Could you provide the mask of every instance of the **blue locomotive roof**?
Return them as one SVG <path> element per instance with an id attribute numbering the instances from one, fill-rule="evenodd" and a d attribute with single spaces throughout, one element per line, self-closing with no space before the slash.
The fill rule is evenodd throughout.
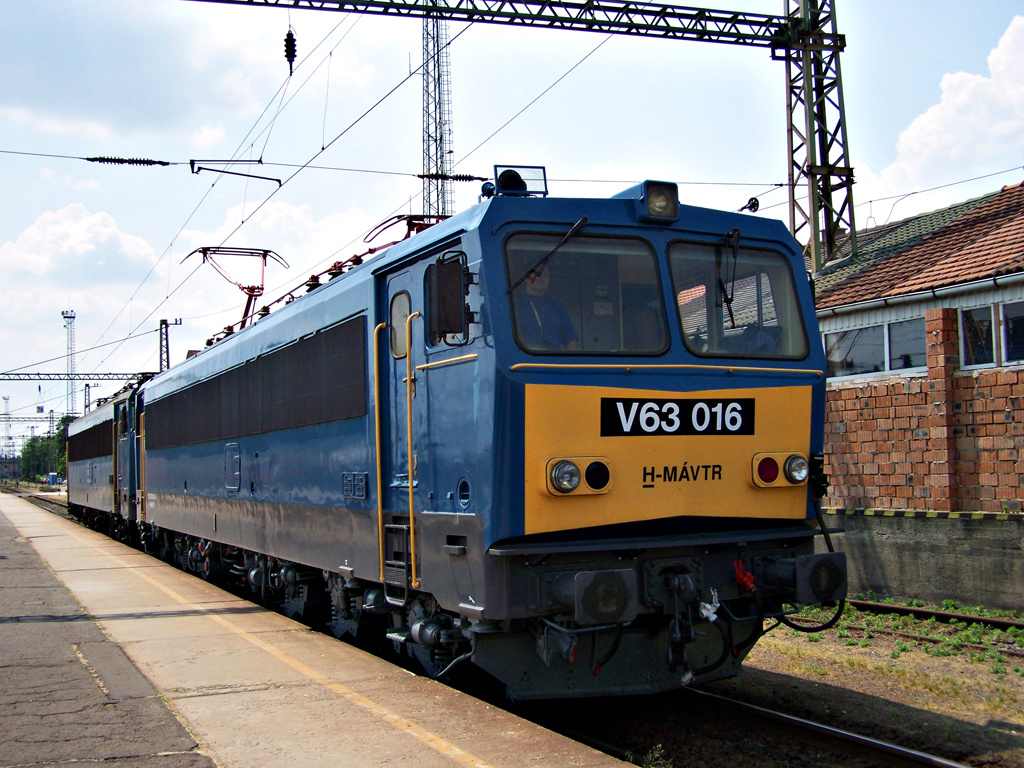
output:
<path id="1" fill-rule="evenodd" d="M 104 422 L 111 422 L 113 419 L 113 410 L 114 406 L 113 401 L 110 401 L 93 409 L 93 410 L 77 419 L 68 426 L 68 432 L 69 436 L 77 434 Z"/>
<path id="2" fill-rule="evenodd" d="M 155 377 L 143 386 L 148 403 L 172 393 L 192 385 L 369 310 L 372 297 L 372 275 L 401 261 L 408 255 L 477 227 L 490 201 L 485 202 L 443 221 L 420 234 L 399 242 L 341 276 L 300 297 L 283 307 Z M 347 299 L 339 303 L 337 296 L 343 292 Z"/>
<path id="3" fill-rule="evenodd" d="M 497 195 L 388 248 L 362 264 L 235 333 L 142 385 L 149 403 L 369 310 L 373 299 L 372 276 L 458 236 L 478 230 L 491 237 L 512 226 L 568 226 L 585 214 L 593 227 L 636 226 L 643 223 L 654 233 L 664 230 L 671 237 L 687 232 L 727 232 L 739 225 L 744 237 L 788 244 L 796 254 L 796 244 L 781 221 L 681 204 L 672 221 L 652 222 L 642 217 L 639 204 L 649 181 L 607 198 L 570 198 Z M 338 302 L 339 294 L 347 298 Z"/>

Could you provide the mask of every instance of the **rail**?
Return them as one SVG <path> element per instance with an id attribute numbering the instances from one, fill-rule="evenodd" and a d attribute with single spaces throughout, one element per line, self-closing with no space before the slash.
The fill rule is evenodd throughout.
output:
<path id="1" fill-rule="evenodd" d="M 846 742 L 865 750 L 901 760 L 904 764 L 934 766 L 938 768 L 967 768 L 965 764 L 916 750 L 811 721 L 705 691 L 691 689 L 695 695 L 717 701 L 737 709 L 782 723 L 795 729 L 824 736 Z M 882 762 L 887 765 L 892 763 Z"/>

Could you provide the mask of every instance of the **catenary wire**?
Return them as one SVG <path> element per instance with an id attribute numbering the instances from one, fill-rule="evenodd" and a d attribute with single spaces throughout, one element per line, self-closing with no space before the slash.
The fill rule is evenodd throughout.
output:
<path id="1" fill-rule="evenodd" d="M 309 165 L 314 160 L 321 155 L 407 82 L 420 72 L 423 67 L 422 63 L 398 83 L 336 136 L 289 176 L 283 180 L 280 186 L 269 195 L 244 219 L 222 239 L 221 246 L 233 236 L 287 184 L 291 181 Z M 201 262 L 175 289 L 151 310 L 135 328 L 130 332 L 129 336 L 151 318 L 158 309 L 198 271 Z M 469 24 L 449 40 L 446 47 L 451 45 L 473 25 Z M 116 348 L 101 361 L 100 365 L 114 353 Z"/>
<path id="2" fill-rule="evenodd" d="M 912 196 L 918 195 L 980 180 L 1014 172 L 1024 171 L 1024 166 L 1014 166 L 1003 170 L 959 180 L 919 190 L 891 195 L 856 203 L 854 207 L 857 208 L 874 203 L 883 202 L 890 200 L 897 200 L 897 203 Z M 783 202 L 764 207 L 760 210 L 767 210 L 788 204 L 787 202 Z"/>
<path id="3" fill-rule="evenodd" d="M 154 263 L 135 290 L 98 338 L 102 339 L 125 310 L 133 301 L 162 260 L 172 251 L 174 244 L 205 202 L 221 177 L 219 175 L 210 185 L 186 219 L 179 228 L 161 255 Z M 246 135 L 239 143 L 232 155 L 233 161 L 246 145 L 247 141 L 275 102 L 285 89 L 290 78 L 287 78 L 277 90 Z M 346 14 L 346 18 L 338 22 L 305 57 L 301 59 L 298 66 L 301 67 L 342 25 L 350 14 Z M 164 298 L 146 317 L 143 322 L 147 321 L 167 300 L 195 274 L 195 269 L 180 282 L 176 288 L 167 292 Z M 344 33 L 331 50 L 337 49 L 358 22 L 358 18 Z M 105 363 L 118 349 L 115 348 L 97 364 L 97 368 Z M 313 73 L 295 90 L 292 99 L 308 83 Z M 141 323 L 130 332 L 129 337 L 140 327 Z"/>
<path id="4" fill-rule="evenodd" d="M 104 343 L 76 352 L 76 354 L 95 350 L 104 347 L 122 343 L 129 340 L 160 332 L 158 328 L 150 331 L 146 331 L 137 335 Z M 52 362 L 66 360 L 69 355 L 65 354 L 25 365 L 2 372 L 4 374 L 14 373 L 25 370 L 27 368 L 32 368 Z"/>
<path id="5" fill-rule="evenodd" d="M 602 40 L 590 51 L 533 99 L 475 147 L 453 164 L 453 168 L 457 167 L 471 156 L 544 96 L 608 42 L 612 39 L 612 35 L 608 35 Z"/>

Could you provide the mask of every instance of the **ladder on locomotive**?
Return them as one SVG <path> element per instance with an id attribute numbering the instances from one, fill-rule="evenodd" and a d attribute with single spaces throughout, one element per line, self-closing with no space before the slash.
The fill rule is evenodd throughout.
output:
<path id="1" fill-rule="evenodd" d="M 384 590 L 387 603 L 397 607 L 404 607 L 409 601 L 412 576 L 410 546 L 410 525 L 399 522 L 384 524 L 384 548 L 385 552 L 384 571 Z"/>

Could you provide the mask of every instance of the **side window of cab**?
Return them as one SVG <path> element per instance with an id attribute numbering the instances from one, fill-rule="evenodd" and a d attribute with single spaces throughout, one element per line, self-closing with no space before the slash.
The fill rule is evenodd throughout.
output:
<path id="1" fill-rule="evenodd" d="M 403 359 L 407 356 L 406 341 L 406 322 L 411 313 L 411 300 L 408 292 L 402 291 L 392 297 L 389 313 L 390 345 L 392 355 L 396 359 Z"/>

